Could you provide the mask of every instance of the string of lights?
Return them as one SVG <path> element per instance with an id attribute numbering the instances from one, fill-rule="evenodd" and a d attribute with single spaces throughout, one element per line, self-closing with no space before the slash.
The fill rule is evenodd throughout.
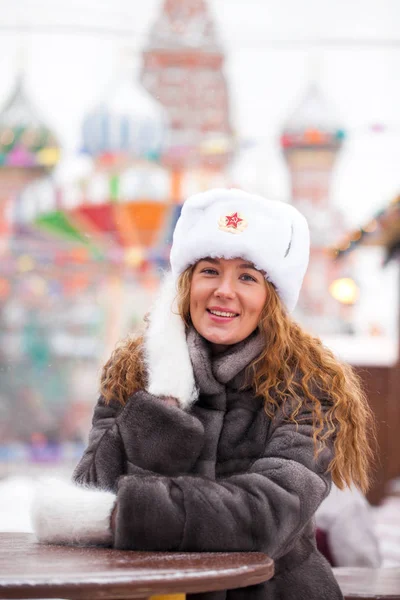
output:
<path id="1" fill-rule="evenodd" d="M 400 219 L 400 194 L 390 202 L 388 206 L 375 213 L 370 221 L 364 225 L 350 232 L 342 241 L 339 245 L 330 249 L 329 252 L 333 258 L 337 259 L 354 250 L 361 244 L 371 244 L 373 241 L 375 246 L 378 243 L 377 236 L 384 237 L 386 231 L 386 237 L 390 240 L 390 228 L 399 223 Z M 390 247 L 388 249 L 390 254 Z"/>

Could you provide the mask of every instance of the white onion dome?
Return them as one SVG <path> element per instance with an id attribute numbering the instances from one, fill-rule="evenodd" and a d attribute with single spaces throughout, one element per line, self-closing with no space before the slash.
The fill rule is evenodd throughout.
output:
<path id="1" fill-rule="evenodd" d="M 162 106 L 154 100 L 146 90 L 126 77 L 117 87 L 110 96 L 86 117 L 83 124 L 83 151 L 95 158 L 105 154 L 121 154 L 134 158 L 157 160 L 162 152 L 165 144 L 167 131 L 167 120 L 166 113 Z"/>

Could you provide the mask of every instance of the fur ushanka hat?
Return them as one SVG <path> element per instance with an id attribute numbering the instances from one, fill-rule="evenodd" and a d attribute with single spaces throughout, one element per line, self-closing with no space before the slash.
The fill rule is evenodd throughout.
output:
<path id="1" fill-rule="evenodd" d="M 174 232 L 170 258 L 171 272 L 165 278 L 155 305 L 150 314 L 148 327 L 145 338 L 145 348 L 149 379 L 148 391 L 156 395 L 176 397 L 183 408 L 188 407 L 197 397 L 193 373 L 186 341 L 185 325 L 178 313 L 176 302 L 176 285 L 179 275 L 202 258 L 243 258 L 253 263 L 256 268 L 264 272 L 266 279 L 273 283 L 283 303 L 289 312 L 295 308 L 304 276 L 308 265 L 310 244 L 308 224 L 305 218 L 292 206 L 283 202 L 269 200 L 237 189 L 214 189 L 189 197 L 185 202 Z"/>

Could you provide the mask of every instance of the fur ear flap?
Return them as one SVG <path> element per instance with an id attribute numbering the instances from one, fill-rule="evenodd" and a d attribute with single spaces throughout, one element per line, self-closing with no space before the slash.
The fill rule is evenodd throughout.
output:
<path id="1" fill-rule="evenodd" d="M 156 302 L 149 316 L 149 323 L 145 336 L 144 350 L 148 373 L 148 381 L 147 392 L 157 396 L 173 397 L 177 399 L 181 408 L 186 409 L 198 398 L 192 366 L 186 339 L 185 325 L 178 311 L 176 298 L 177 294 L 176 280 L 170 272 L 165 277 L 160 289 Z"/>

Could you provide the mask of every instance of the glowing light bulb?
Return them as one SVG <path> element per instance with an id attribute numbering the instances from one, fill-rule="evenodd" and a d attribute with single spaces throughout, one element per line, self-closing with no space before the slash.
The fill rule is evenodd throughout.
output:
<path id="1" fill-rule="evenodd" d="M 359 294 L 359 289 L 357 285 L 353 279 L 344 277 L 334 280 L 329 287 L 329 291 L 333 298 L 334 298 L 343 304 L 350 305 L 354 304 L 358 300 Z"/>

